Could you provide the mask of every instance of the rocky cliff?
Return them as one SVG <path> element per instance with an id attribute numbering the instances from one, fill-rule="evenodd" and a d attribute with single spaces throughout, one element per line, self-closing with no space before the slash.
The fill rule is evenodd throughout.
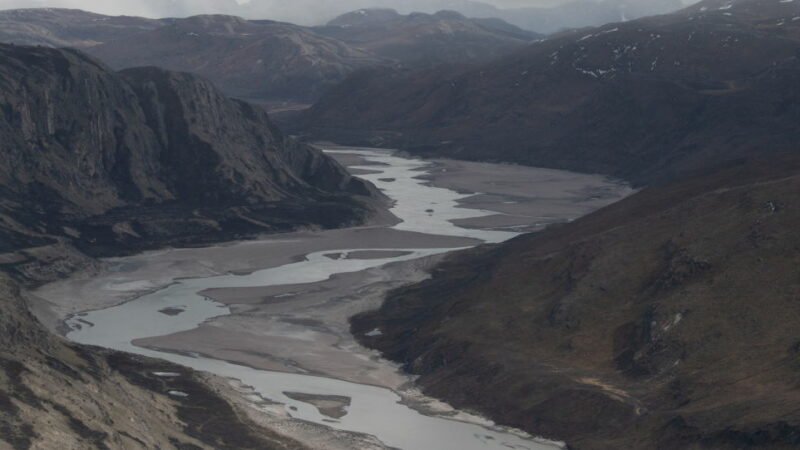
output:
<path id="1" fill-rule="evenodd" d="M 502 423 L 522 428 L 534 434 L 567 441 L 573 449 L 788 449 L 800 446 L 800 344 L 799 283 L 800 158 L 782 155 L 765 160 L 737 162 L 719 171 L 666 187 L 649 189 L 570 224 L 555 227 L 496 246 L 476 249 L 456 256 L 435 269 L 431 280 L 392 292 L 381 310 L 354 318 L 353 330 L 366 345 L 379 349 L 413 373 L 427 392 L 462 407 L 475 409 Z"/>
<path id="2" fill-rule="evenodd" d="M 381 196 L 370 187 L 348 175 L 338 164 L 315 149 L 284 137 L 269 121 L 262 109 L 223 97 L 207 80 L 148 67 L 116 73 L 76 51 L 1 45 L 0 50 L 0 112 L 0 176 L 3 252 L 66 242 L 94 255 L 165 245 L 234 238 L 255 233 L 283 231 L 300 227 L 334 227 L 363 221 L 372 211 L 368 204 Z"/>

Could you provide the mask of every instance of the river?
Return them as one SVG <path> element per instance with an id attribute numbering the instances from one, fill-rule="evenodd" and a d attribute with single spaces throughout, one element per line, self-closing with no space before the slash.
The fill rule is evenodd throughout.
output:
<path id="1" fill-rule="evenodd" d="M 464 414 L 437 415 L 422 413 L 409 405 L 397 390 L 372 384 L 347 381 L 353 377 L 261 369 L 208 356 L 205 352 L 169 351 L 133 344 L 141 340 L 193 332 L 202 327 L 208 327 L 222 319 L 236 320 L 236 312 L 231 305 L 215 301 L 206 293 L 210 290 L 241 289 L 309 285 L 347 274 L 356 273 L 441 254 L 483 242 L 498 243 L 518 235 L 509 230 L 458 226 L 459 221 L 479 217 L 498 216 L 498 211 L 465 206 L 464 202 L 477 195 L 434 186 L 420 177 L 437 167 L 426 161 L 401 157 L 385 151 L 361 150 L 336 150 L 328 153 L 340 159 L 356 158 L 362 165 L 350 166 L 359 176 L 372 182 L 394 201 L 391 211 L 401 221 L 388 229 L 412 237 L 399 246 L 396 241 L 387 239 L 392 244 L 381 248 L 380 241 L 359 246 L 350 241 L 320 239 L 328 232 L 319 232 L 315 242 L 329 242 L 295 260 L 243 273 L 208 274 L 198 270 L 195 276 L 170 278 L 168 282 L 129 276 L 119 279 L 100 277 L 103 292 L 128 292 L 142 290 L 143 295 L 116 305 L 70 315 L 66 322 L 70 331 L 66 334 L 72 341 L 168 360 L 194 369 L 237 380 L 252 387 L 262 399 L 282 404 L 290 417 L 342 430 L 372 435 L 388 447 L 410 450 L 528 449 L 537 450 L 560 448 L 560 444 L 534 438 L 522 432 L 506 429 Z M 315 329 L 296 320 L 280 335 L 314 347 L 317 335 Z M 346 398 L 348 404 L 340 405 L 342 414 L 332 415 L 309 398 Z M 120 272 L 127 265 L 147 265 L 146 256 L 115 259 L 111 267 Z M 417 234 L 460 239 L 438 246 L 436 240 L 415 247 Z M 51 299 L 80 294 L 78 289 L 44 290 L 40 296 Z M 338 346 L 339 353 L 350 352 L 357 358 L 366 358 L 351 346 Z M 596 178 L 599 187 L 619 186 Z M 396 366 L 384 361 L 369 364 L 381 364 L 396 372 Z M 628 192 L 620 188 L 615 196 Z M 611 202 L 613 195 L 603 201 Z"/>

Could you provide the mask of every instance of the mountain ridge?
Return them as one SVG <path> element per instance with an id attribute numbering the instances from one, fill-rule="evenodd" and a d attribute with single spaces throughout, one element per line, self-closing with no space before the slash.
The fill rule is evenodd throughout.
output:
<path id="1" fill-rule="evenodd" d="M 799 4 L 768 0 L 733 2 L 707 0 L 677 13 L 560 34 L 533 44 L 509 56 L 476 66 L 455 66 L 416 71 L 379 69 L 357 73 L 328 93 L 300 118 L 296 131 L 315 137 L 353 144 L 398 147 L 419 155 L 509 162 L 614 175 L 639 184 L 668 181 L 684 174 L 760 151 L 791 151 L 796 141 L 797 67 L 796 41 L 800 38 Z"/>

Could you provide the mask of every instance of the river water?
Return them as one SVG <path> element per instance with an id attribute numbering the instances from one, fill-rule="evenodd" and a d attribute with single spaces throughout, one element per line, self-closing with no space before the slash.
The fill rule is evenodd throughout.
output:
<path id="1" fill-rule="evenodd" d="M 333 248 L 308 254 L 303 260 L 242 275 L 225 275 L 202 278 L 183 279 L 161 289 L 120 305 L 74 316 L 67 320 L 69 338 L 77 342 L 168 360 L 194 369 L 236 379 L 252 387 L 264 399 L 283 404 L 292 417 L 339 429 L 373 435 L 387 446 L 408 450 L 528 449 L 535 450 L 559 448 L 560 445 L 533 438 L 524 433 L 476 423 L 426 415 L 402 403 L 400 395 L 389 389 L 317 376 L 259 370 L 203 356 L 162 352 L 133 345 L 132 341 L 191 330 L 213 318 L 231 314 L 230 308 L 199 294 L 207 289 L 287 285 L 323 281 L 332 276 L 453 251 L 453 248 L 394 248 L 378 249 L 371 247 L 367 249 L 349 248 Z M 419 178 L 431 164 L 425 161 L 403 158 L 382 151 L 341 150 L 340 153 L 356 154 L 375 165 L 358 167 L 373 173 L 359 176 L 372 182 L 396 203 L 391 211 L 402 221 L 394 229 L 437 235 L 467 237 L 486 242 L 501 242 L 517 235 L 512 232 L 463 228 L 452 224 L 452 220 L 497 214 L 493 212 L 459 207 L 459 201 L 471 195 L 431 186 Z M 338 396 L 352 399 L 344 416 L 334 420 L 309 403 L 290 398 L 285 393 L 301 393 L 316 396 Z M 331 252 L 355 255 L 362 250 L 386 250 L 398 256 L 375 259 L 330 258 Z M 176 315 L 163 314 L 170 309 L 181 311 Z"/>

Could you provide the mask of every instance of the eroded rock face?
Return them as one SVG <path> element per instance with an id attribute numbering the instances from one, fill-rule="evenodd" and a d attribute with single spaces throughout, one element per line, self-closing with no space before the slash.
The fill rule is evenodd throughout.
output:
<path id="1" fill-rule="evenodd" d="M 372 188 L 348 175 L 338 164 L 317 150 L 286 138 L 271 124 L 265 112 L 249 104 L 225 98 L 208 82 L 194 77 L 153 68 L 132 69 L 117 74 L 77 51 L 0 45 L 0 137 L 0 212 L 4 251 L 53 244 L 57 238 L 76 243 L 82 250 L 113 254 L 114 247 L 155 246 L 176 240 L 231 238 L 248 233 L 286 230 L 302 226 L 334 227 L 363 220 L 371 209 L 362 201 L 380 197 Z"/>

